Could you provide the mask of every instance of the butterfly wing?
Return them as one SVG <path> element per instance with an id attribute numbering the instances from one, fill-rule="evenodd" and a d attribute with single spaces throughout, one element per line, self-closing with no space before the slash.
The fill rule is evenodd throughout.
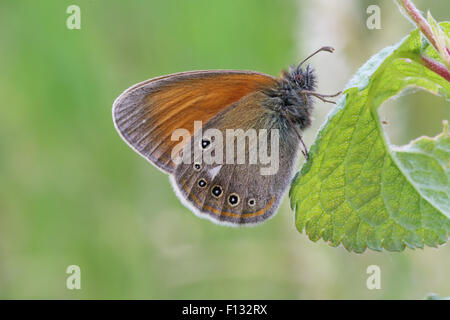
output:
<path id="1" fill-rule="evenodd" d="M 178 196 L 183 200 L 184 204 L 201 217 L 207 218 L 217 223 L 231 225 L 250 225 L 262 222 L 271 217 L 277 210 L 287 187 L 292 178 L 294 166 L 298 153 L 298 140 L 292 132 L 288 132 L 289 128 L 283 128 L 277 115 L 264 108 L 261 103 L 266 98 L 263 92 L 255 92 L 244 97 L 216 116 L 203 126 L 202 132 L 197 132 L 190 146 L 186 146 L 185 151 L 191 152 L 192 163 L 181 163 L 177 166 L 171 179 Z M 278 168 L 274 167 L 272 174 L 263 175 L 261 170 L 263 166 L 259 161 L 255 164 L 250 161 L 250 154 L 256 152 L 260 142 L 251 144 L 249 136 L 245 136 L 249 131 L 253 129 L 257 133 L 262 129 L 269 129 L 267 147 L 267 154 L 276 156 L 272 159 L 278 162 Z M 227 145 L 232 139 L 227 139 L 227 129 L 242 129 L 239 134 L 234 135 L 235 146 L 242 135 L 248 138 L 245 151 L 245 160 L 239 164 L 237 146 L 231 163 L 226 159 Z M 222 150 L 223 158 L 222 164 L 212 163 L 208 164 L 203 160 L 206 152 L 215 153 L 221 148 L 215 149 L 219 144 L 217 137 L 208 136 L 209 129 L 219 130 L 224 138 Z M 279 150 L 277 156 L 272 145 L 271 129 L 279 129 Z M 204 139 L 212 142 L 206 150 L 197 142 Z M 220 194 L 214 191 L 221 190 Z M 236 204 L 236 195 L 238 200 Z"/>
<path id="2" fill-rule="evenodd" d="M 171 158 L 172 150 L 180 142 L 171 140 L 172 133 L 177 129 L 185 128 L 194 135 L 194 121 L 201 121 L 205 123 L 234 102 L 254 91 L 266 86 L 274 84 L 276 80 L 271 76 L 255 72 L 219 70 L 215 71 L 196 71 L 180 73 L 154 78 L 138 84 L 128 89 L 117 98 L 113 105 L 113 118 L 116 128 L 122 137 L 133 149 L 165 172 L 170 173 L 174 171 L 175 165 Z"/>

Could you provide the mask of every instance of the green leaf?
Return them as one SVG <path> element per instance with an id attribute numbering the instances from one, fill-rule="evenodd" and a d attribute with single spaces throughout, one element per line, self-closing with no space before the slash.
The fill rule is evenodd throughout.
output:
<path id="1" fill-rule="evenodd" d="M 443 133 L 434 138 L 421 137 L 402 147 L 392 147 L 391 152 L 399 167 L 405 176 L 421 195 L 427 201 L 450 219 L 450 189 L 449 185 L 450 177 L 450 142 L 448 130 L 448 122 L 445 120 Z"/>
<path id="2" fill-rule="evenodd" d="M 290 192 L 291 206 L 295 211 L 295 223 L 298 230 L 306 233 L 313 242 L 322 238 L 332 246 L 343 245 L 348 251 L 363 252 L 368 248 L 375 250 L 403 251 L 406 246 L 410 248 L 439 245 L 447 242 L 450 232 L 450 172 L 450 138 L 447 131 L 435 138 L 420 138 L 403 147 L 394 147 L 390 145 L 382 129 L 377 111 L 383 102 L 411 87 L 421 88 L 448 99 L 450 95 L 450 82 L 425 67 L 420 57 L 421 52 L 432 50 L 419 31 L 415 30 L 396 45 L 382 50 L 363 65 L 350 82 L 317 137 L 309 153 L 309 158 L 304 164 L 292 183 Z M 447 35 L 450 29 L 450 23 L 440 23 Z"/>
<path id="3" fill-rule="evenodd" d="M 438 48 L 438 51 L 442 60 L 447 67 L 448 68 L 450 68 L 450 54 L 448 50 L 447 51 L 447 47 L 450 47 L 450 39 L 440 27 L 429 11 L 428 10 L 427 18 L 435 40 Z"/>

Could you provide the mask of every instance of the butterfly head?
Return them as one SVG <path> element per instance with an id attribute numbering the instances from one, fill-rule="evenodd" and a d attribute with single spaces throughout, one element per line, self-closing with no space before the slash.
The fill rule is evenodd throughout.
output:
<path id="1" fill-rule="evenodd" d="M 281 78 L 279 90 L 276 94 L 281 98 L 282 104 L 284 109 L 292 114 L 296 115 L 300 112 L 305 112 L 310 113 L 312 108 L 312 100 L 305 92 L 313 93 L 316 88 L 316 76 L 315 71 L 309 64 L 303 69 L 301 65 L 290 67 L 288 71 L 283 71 Z M 305 119 L 299 122 L 305 122 L 306 127 L 310 121 Z"/>
<path id="2" fill-rule="evenodd" d="M 315 70 L 308 64 L 304 70 L 300 64 L 299 66 L 295 67 L 291 67 L 288 72 L 285 73 L 283 78 L 287 81 L 292 88 L 300 93 L 303 90 L 313 91 L 316 87 L 316 79 Z"/>

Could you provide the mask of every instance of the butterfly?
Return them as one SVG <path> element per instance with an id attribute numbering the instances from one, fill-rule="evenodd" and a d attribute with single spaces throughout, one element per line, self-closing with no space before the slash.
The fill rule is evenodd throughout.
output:
<path id="1" fill-rule="evenodd" d="M 333 103 L 326 98 L 341 94 L 327 95 L 316 93 L 316 77 L 314 69 L 309 65 L 303 68 L 304 62 L 320 51 L 334 52 L 332 47 L 322 47 L 306 58 L 297 66 L 283 72 L 279 78 L 254 71 L 223 70 L 189 71 L 157 77 L 137 84 L 124 91 L 114 102 L 112 111 L 115 127 L 125 142 L 134 150 L 158 168 L 169 175 L 176 194 L 187 207 L 200 217 L 207 218 L 216 223 L 232 226 L 258 224 L 274 216 L 294 173 L 295 165 L 300 150 L 307 159 L 308 153 L 300 133 L 310 126 L 314 98 Z M 263 174 L 264 162 L 254 160 L 259 155 L 267 161 L 268 154 L 277 156 L 272 159 L 276 161 L 275 170 L 268 169 Z M 240 142 L 245 144 L 241 151 L 229 154 L 229 150 L 237 150 L 234 143 Z M 226 154 L 227 161 L 203 161 L 207 154 L 216 160 L 224 159 Z M 180 130 L 186 136 L 175 135 Z"/>

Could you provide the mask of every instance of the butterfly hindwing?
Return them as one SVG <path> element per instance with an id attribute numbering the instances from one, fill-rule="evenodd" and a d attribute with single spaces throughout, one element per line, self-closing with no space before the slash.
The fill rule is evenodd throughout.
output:
<path id="1" fill-rule="evenodd" d="M 265 220 L 272 216 L 278 208 L 285 190 L 291 180 L 298 147 L 286 147 L 280 143 L 278 155 L 278 159 L 272 159 L 278 162 L 278 169 L 272 174 L 262 174 L 261 168 L 266 166 L 259 163 L 249 163 L 249 154 L 258 150 L 249 149 L 249 145 L 256 146 L 247 140 L 244 163 L 239 163 L 235 152 L 232 163 L 226 162 L 227 129 L 243 129 L 240 133 L 245 135 L 251 128 L 257 133 L 262 129 L 279 129 L 273 119 L 261 105 L 261 101 L 265 98 L 263 93 L 255 92 L 234 103 L 228 108 L 220 113 L 204 125 L 201 132 L 197 132 L 191 140 L 191 145 L 183 152 L 190 152 L 191 163 L 181 163 L 176 167 L 172 181 L 179 197 L 199 216 L 208 218 L 214 222 L 232 225 L 256 224 Z M 223 144 L 222 149 L 223 159 L 222 163 L 205 163 L 203 159 L 206 153 L 215 150 L 218 142 L 208 135 L 208 129 L 217 129 L 223 136 Z M 203 138 L 211 143 L 206 149 L 202 149 L 201 142 Z M 271 154 L 271 138 L 269 137 L 267 154 Z M 221 190 L 220 195 L 214 192 L 218 186 Z M 238 141 L 238 133 L 234 141 Z"/>

